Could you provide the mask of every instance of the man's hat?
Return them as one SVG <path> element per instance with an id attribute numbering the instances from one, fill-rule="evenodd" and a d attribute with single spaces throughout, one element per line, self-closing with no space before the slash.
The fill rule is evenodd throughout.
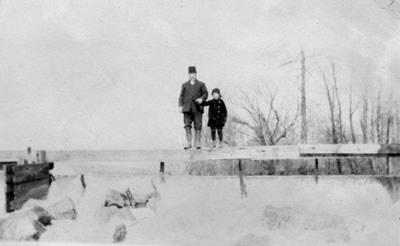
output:
<path id="1" fill-rule="evenodd" d="M 215 93 L 218 93 L 221 97 L 220 89 L 218 88 L 214 88 L 212 91 L 211 95 Z"/>
<path id="2" fill-rule="evenodd" d="M 196 67 L 194 66 L 189 66 L 188 71 L 188 73 L 198 73 L 196 71 Z"/>

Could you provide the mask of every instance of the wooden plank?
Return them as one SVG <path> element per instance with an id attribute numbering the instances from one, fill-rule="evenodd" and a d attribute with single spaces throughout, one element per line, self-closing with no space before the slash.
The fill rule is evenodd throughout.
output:
<path id="1" fill-rule="evenodd" d="M 0 164 L 0 170 L 4 170 L 4 166 L 7 165 L 17 165 L 17 161 L 1 161 Z"/>
<path id="2" fill-rule="evenodd" d="M 400 144 L 327 144 L 323 145 L 300 145 L 300 157 L 340 157 L 363 156 L 400 156 Z"/>
<path id="3" fill-rule="evenodd" d="M 39 180 L 47 178 L 49 178 L 49 174 L 50 174 L 48 169 L 40 169 L 36 170 L 29 168 L 25 169 L 27 170 L 22 169 L 21 171 L 15 173 L 12 180 L 12 183 L 16 184 L 20 183 L 24 183 L 32 181 Z"/>
<path id="4" fill-rule="evenodd" d="M 52 167 L 53 166 L 49 163 L 41 163 L 43 164 L 39 164 L 21 165 L 13 166 L 12 182 L 16 184 L 17 183 L 21 183 L 26 182 L 43 179 L 49 177 L 49 171 Z M 7 182 L 9 182 L 9 178 L 7 178 Z"/>
<path id="5" fill-rule="evenodd" d="M 48 176 L 47 178 L 39 180 L 32 181 L 30 182 L 17 184 L 13 184 L 13 189 L 15 197 L 17 198 L 23 195 L 27 194 L 38 187 L 42 186 L 43 185 L 49 186 L 50 181 Z"/>
<path id="6" fill-rule="evenodd" d="M 10 164 L 12 165 L 5 165 L 4 169 L 5 181 L 6 184 L 11 183 L 12 183 L 13 176 L 14 174 L 14 170 L 13 168 L 15 165 Z"/>
<path id="7" fill-rule="evenodd" d="M 11 212 L 14 210 L 11 207 L 11 201 L 14 200 L 14 193 L 12 189 L 12 188 L 11 186 L 11 191 L 7 191 L 5 194 L 5 204 L 6 212 L 9 213 L 7 212 Z"/>
<path id="8" fill-rule="evenodd" d="M 29 200 L 30 199 L 44 199 L 47 197 L 49 189 L 49 180 L 48 178 L 46 179 L 38 180 L 26 183 L 18 184 L 14 184 L 13 187 L 14 199 L 10 201 L 10 206 L 9 206 L 11 210 L 17 210 L 21 208 L 25 202 Z"/>
<path id="9" fill-rule="evenodd" d="M 119 161 L 146 162 L 185 162 L 190 161 L 213 160 L 229 159 L 233 160 L 242 159 L 265 160 L 294 159 L 300 159 L 313 157 L 328 158 L 360 156 L 400 156 L 400 144 L 388 144 L 384 145 L 374 144 L 340 144 L 334 145 L 330 144 L 308 145 L 266 146 L 227 147 L 223 148 L 203 149 L 198 150 L 192 149 L 188 150 L 174 149 L 134 150 L 116 150 L 82 151 L 48 151 L 46 154 L 48 158 L 54 161 L 77 161 L 96 162 Z M 0 151 L 0 160 L 3 157 L 18 156 L 20 152 L 8 152 Z"/>

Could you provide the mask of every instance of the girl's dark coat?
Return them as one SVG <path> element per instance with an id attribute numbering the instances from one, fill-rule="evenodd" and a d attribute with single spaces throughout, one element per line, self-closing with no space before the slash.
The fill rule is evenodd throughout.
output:
<path id="1" fill-rule="evenodd" d="M 227 110 L 224 101 L 221 99 L 213 99 L 208 101 L 207 101 L 202 104 L 204 106 L 209 106 L 208 116 L 209 118 L 208 122 L 208 126 L 219 128 L 217 127 L 222 127 L 225 125 L 227 118 Z"/>

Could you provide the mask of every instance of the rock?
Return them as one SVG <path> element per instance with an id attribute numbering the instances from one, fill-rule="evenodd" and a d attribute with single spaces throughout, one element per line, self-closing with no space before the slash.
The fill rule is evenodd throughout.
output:
<path id="1" fill-rule="evenodd" d="M 235 246 L 269 246 L 270 244 L 270 240 L 268 236 L 258 236 L 254 234 L 249 234 L 245 236 L 236 243 L 235 242 Z"/>
<path id="2" fill-rule="evenodd" d="M 72 220 L 76 219 L 77 215 L 77 212 L 74 204 L 71 198 L 66 198 L 53 205 L 47 208 L 48 213 L 55 219 L 58 220 L 63 220 L 65 219 Z"/>
<path id="3" fill-rule="evenodd" d="M 104 222 L 108 222 L 113 219 L 125 220 L 132 221 L 136 221 L 135 217 L 132 213 L 128 207 L 120 209 L 114 206 L 111 207 L 102 207 L 97 211 L 95 216 L 101 221 Z"/>
<path id="4" fill-rule="evenodd" d="M 147 206 L 147 204 L 151 198 L 153 196 L 150 194 L 138 194 L 140 195 L 135 194 L 134 199 L 134 207 L 137 208 L 142 208 Z"/>
<path id="5" fill-rule="evenodd" d="M 38 216 L 37 221 L 41 223 L 42 225 L 46 226 L 51 225 L 52 216 L 43 208 L 39 206 L 35 206 L 29 211 L 31 211 Z"/>
<path id="6" fill-rule="evenodd" d="M 119 208 L 121 208 L 129 204 L 129 200 L 127 200 L 126 195 L 114 190 L 108 190 L 105 197 L 105 205 L 106 207 L 115 206 Z"/>
<path id="7" fill-rule="evenodd" d="M 38 240 L 43 232 L 47 229 L 39 222 L 35 219 L 38 217 L 33 211 L 29 211 L 22 214 L 12 214 L 7 218 L 0 221 L 0 239 L 5 240 Z"/>
<path id="8" fill-rule="evenodd" d="M 118 225 L 115 230 L 113 237 L 113 242 L 116 243 L 124 241 L 126 237 L 127 232 L 126 227 L 124 224 L 120 224 L 122 225 Z"/>
<path id="9" fill-rule="evenodd" d="M 154 202 L 161 199 L 161 197 L 156 187 L 152 181 L 152 183 L 153 191 L 148 193 L 134 193 L 133 196 L 134 206 L 132 207 L 139 208 L 147 207 L 150 200 L 154 201 L 152 206 L 155 206 Z"/>

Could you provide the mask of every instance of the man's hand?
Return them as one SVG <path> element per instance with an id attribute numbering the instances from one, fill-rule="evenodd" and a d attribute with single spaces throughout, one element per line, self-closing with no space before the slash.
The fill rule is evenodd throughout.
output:
<path id="1" fill-rule="evenodd" d="M 200 104 L 204 101 L 203 100 L 202 98 L 198 98 L 197 100 L 196 98 L 196 103 Z"/>
<path id="2" fill-rule="evenodd" d="M 182 113 L 183 111 L 182 106 L 179 107 L 179 112 Z"/>

